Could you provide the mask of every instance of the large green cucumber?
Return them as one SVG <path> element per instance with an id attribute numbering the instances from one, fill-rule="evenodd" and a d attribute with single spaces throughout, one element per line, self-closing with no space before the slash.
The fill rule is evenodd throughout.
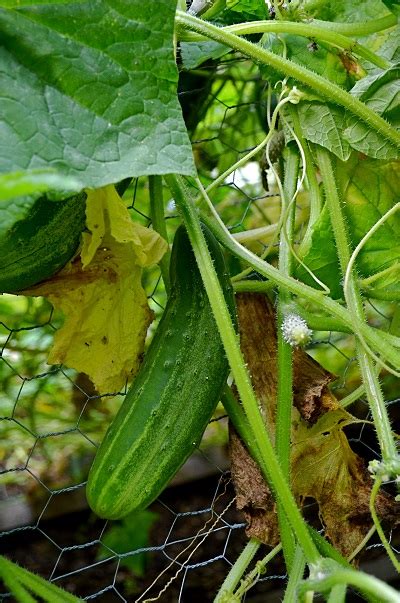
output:
<path id="1" fill-rule="evenodd" d="M 118 519 L 135 510 L 143 509 L 155 499 L 198 444 L 223 390 L 228 375 L 229 367 L 199 270 L 185 229 L 181 226 L 176 233 L 172 250 L 170 267 L 171 293 L 164 312 L 140 370 L 123 403 L 101 443 L 90 471 L 86 491 L 89 504 L 99 517 Z M 235 321 L 235 306 L 233 293 L 221 249 L 211 233 L 204 228 L 207 243 L 232 316 Z"/>
<path id="2" fill-rule="evenodd" d="M 9 228 L 2 230 L 0 224 L 0 256 L 1 260 L 0 281 L 0 293 L 10 293 L 17 292 L 32 286 L 47 278 L 51 277 L 67 263 L 77 250 L 82 232 L 85 226 L 85 216 L 86 194 L 82 193 L 61 201 L 51 201 L 44 197 L 40 197 L 32 206 L 23 219 L 18 220 Z"/>

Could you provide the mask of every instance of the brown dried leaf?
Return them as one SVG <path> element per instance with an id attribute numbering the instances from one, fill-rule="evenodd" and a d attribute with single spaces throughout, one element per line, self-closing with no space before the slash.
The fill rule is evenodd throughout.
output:
<path id="1" fill-rule="evenodd" d="M 307 497 L 315 498 L 319 506 L 320 516 L 325 526 L 327 535 L 337 549 L 347 556 L 358 546 L 372 525 L 369 509 L 369 500 L 372 482 L 362 459 L 351 450 L 342 427 L 358 421 L 340 406 L 329 390 L 328 385 L 332 377 L 301 349 L 297 349 L 294 354 L 294 400 L 297 410 L 293 414 L 292 461 L 292 476 L 293 490 L 300 503 Z M 242 294 L 237 296 L 237 301 L 242 351 L 250 371 L 253 385 L 270 434 L 274 438 L 276 398 L 276 320 L 272 306 L 265 296 L 254 294 Z M 232 428 L 230 434 L 230 448 L 233 479 L 237 496 L 237 506 L 244 512 L 248 525 L 247 534 L 271 545 L 277 544 L 278 536 L 277 519 L 272 495 L 257 466 Z M 379 516 L 396 524 L 400 522 L 400 505 L 382 491 L 377 498 L 376 505 Z"/>
<path id="2" fill-rule="evenodd" d="M 279 534 L 275 503 L 272 495 L 259 469 L 257 464 L 249 454 L 243 442 L 231 424 L 229 428 L 229 450 L 231 462 L 231 471 L 236 494 L 236 507 L 243 512 L 247 523 L 246 532 L 249 537 L 254 537 L 263 542 L 275 546 L 279 541 Z"/>

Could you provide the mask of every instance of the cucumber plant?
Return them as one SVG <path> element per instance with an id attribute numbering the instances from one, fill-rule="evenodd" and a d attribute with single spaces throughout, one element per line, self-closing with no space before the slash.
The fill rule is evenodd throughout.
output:
<path id="1" fill-rule="evenodd" d="M 226 395 L 226 409 L 275 494 L 283 552 L 289 576 L 285 601 L 310 600 L 319 591 L 331 601 L 344 601 L 347 586 L 355 587 L 369 600 L 400 601 L 392 587 L 340 563 L 329 546 L 309 530 L 291 492 L 290 462 L 292 401 L 292 346 L 307 342 L 313 329 L 352 336 L 359 385 L 341 401 L 345 407 L 362 396 L 368 401 L 380 454 L 368 468 L 375 481 L 370 506 L 375 527 L 394 565 L 399 567 L 374 510 L 376 494 L 383 482 L 398 483 L 400 474 L 398 446 L 385 399 L 398 385 L 400 365 L 399 312 L 399 178 L 400 141 L 399 118 L 399 6 L 391 0 L 353 2 L 236 0 L 197 2 L 153 0 L 118 1 L 112 9 L 106 1 L 49 5 L 24 2 L 0 9 L 0 28 L 5 54 L 3 73 L 19 92 L 10 96 L 3 118 L 6 134 L 0 143 L 3 172 L 25 170 L 27 165 L 56 167 L 63 175 L 78 177 L 86 188 L 96 188 L 131 177 L 150 176 L 150 206 L 154 228 L 165 238 L 168 232 L 162 195 L 172 197 L 188 234 L 178 231 L 169 278 L 165 259 L 161 266 L 169 301 L 143 365 L 114 424 L 94 463 L 88 486 L 89 500 L 101 516 L 118 517 L 127 509 L 145 506 L 153 499 L 193 448 L 190 439 L 169 441 L 169 412 L 179 413 L 180 395 L 175 399 L 170 388 L 180 391 L 179 373 L 169 365 L 171 350 L 166 348 L 170 322 L 175 325 L 172 350 L 183 363 L 204 415 L 184 406 L 183 417 L 196 417 L 196 442 L 225 383 L 229 365 L 241 404 Z M 226 280 L 201 224 L 205 223 L 229 256 L 235 291 L 262 291 L 275 297 L 278 318 L 278 336 L 276 444 L 270 442 L 239 346 Z M 279 197 L 278 213 L 266 203 L 254 203 L 259 217 L 237 215 L 238 198 L 232 180 L 257 159 L 263 169 L 263 184 Z M 231 570 L 217 600 L 238 600 L 235 589 L 259 544 L 251 542 Z M 203 390 L 195 372 L 208 343 L 203 333 L 210 328 L 219 334 L 214 341 L 218 369 Z M 148 465 L 165 445 L 167 457 L 149 484 L 143 482 Z M 201 332 L 172 313 L 178 308 L 211 324 Z M 182 259 L 199 297 L 191 310 L 185 274 L 177 266 Z M 198 360 L 192 363 L 185 334 L 195 338 Z M 388 319 L 386 326 L 370 308 L 377 303 Z M 165 385 L 165 393 L 154 403 L 154 390 Z M 138 405 L 141 395 L 149 392 L 148 405 Z M 181 298 L 173 292 L 179 274 Z M 238 587 L 242 597 L 251 580 Z M 177 242 L 181 241 L 183 258 L 177 256 Z M 5 209 L 13 224 L 12 204 Z M 43 143 L 38 149 L 36 126 Z M 302 580 L 307 565 L 310 578 Z M 178 88 L 183 111 L 178 106 Z"/>

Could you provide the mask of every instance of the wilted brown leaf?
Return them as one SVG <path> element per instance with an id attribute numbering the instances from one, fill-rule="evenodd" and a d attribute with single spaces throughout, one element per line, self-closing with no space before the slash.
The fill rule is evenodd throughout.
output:
<path id="1" fill-rule="evenodd" d="M 236 496 L 236 507 L 243 512 L 247 523 L 246 531 L 249 537 L 254 537 L 263 542 L 275 546 L 279 541 L 279 534 L 275 503 L 270 490 L 265 482 L 257 464 L 249 454 L 243 442 L 231 424 L 229 424 L 229 445 L 231 464 L 231 470 Z"/>
<path id="2" fill-rule="evenodd" d="M 347 556 L 357 547 L 372 525 L 369 509 L 369 500 L 372 484 L 372 480 L 362 459 L 352 451 L 342 427 L 358 421 L 340 406 L 327 387 L 332 377 L 301 349 L 296 349 L 294 355 L 294 400 L 297 410 L 293 410 L 292 455 L 292 486 L 299 503 L 310 496 L 318 503 L 320 516 L 328 536 L 337 549 Z M 256 394 L 270 434 L 274 437 L 277 380 L 276 373 L 276 320 L 272 305 L 265 296 L 254 294 L 242 294 L 237 296 L 237 302 L 242 350 L 249 369 Z M 239 437 L 231 427 L 230 440 L 230 449 L 233 479 L 237 497 L 237 505 L 244 513 L 248 523 L 247 534 L 273 546 L 279 538 L 275 507 L 272 496 L 256 464 L 247 451 Z M 400 505 L 382 491 L 377 497 L 376 506 L 381 519 L 391 519 L 392 525 L 400 521 Z"/>

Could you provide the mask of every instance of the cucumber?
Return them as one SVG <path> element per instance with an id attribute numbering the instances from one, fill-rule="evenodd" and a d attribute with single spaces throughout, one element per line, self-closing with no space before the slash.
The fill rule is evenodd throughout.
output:
<path id="1" fill-rule="evenodd" d="M 109 519 L 119 519 L 131 512 L 145 508 L 154 500 L 197 446 L 219 400 L 229 372 L 229 366 L 186 230 L 182 226 L 177 229 L 172 249 L 170 268 L 171 293 L 158 327 L 140 369 L 119 410 L 100 445 L 89 473 L 86 492 L 89 505 L 98 516 Z M 204 232 L 232 317 L 236 322 L 234 297 L 221 249 L 211 233 L 204 226 Z"/>
<path id="2" fill-rule="evenodd" d="M 81 234 L 85 226 L 86 193 L 82 193 L 61 201 L 51 201 L 44 197 L 40 197 L 33 205 L 23 220 L 18 220 L 10 227 L 4 231 L 0 230 L 0 254 L 1 260 L 0 283 L 0 293 L 14 293 L 35 285 L 43 280 L 52 276 L 62 268 L 73 256 L 79 245 Z"/>

